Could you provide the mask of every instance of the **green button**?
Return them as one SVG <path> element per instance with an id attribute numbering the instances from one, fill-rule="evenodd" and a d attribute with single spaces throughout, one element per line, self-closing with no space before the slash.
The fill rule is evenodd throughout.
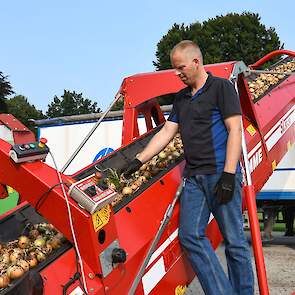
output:
<path id="1" fill-rule="evenodd" d="M 37 146 L 35 144 L 31 143 L 29 145 L 31 149 L 33 149 Z"/>

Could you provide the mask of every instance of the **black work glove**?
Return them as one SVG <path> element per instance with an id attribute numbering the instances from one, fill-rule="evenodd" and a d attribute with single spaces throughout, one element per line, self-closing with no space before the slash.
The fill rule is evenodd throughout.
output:
<path id="1" fill-rule="evenodd" d="M 124 174 L 122 175 L 126 178 L 130 178 L 132 174 L 138 170 L 143 164 L 139 159 L 136 158 L 130 162 L 127 166 L 122 169 L 121 168 L 120 174 Z"/>
<path id="2" fill-rule="evenodd" d="M 226 172 L 223 172 L 220 178 L 215 187 L 215 193 L 219 204 L 225 204 L 231 201 L 232 200 L 235 187 L 235 174 L 230 173 Z"/>

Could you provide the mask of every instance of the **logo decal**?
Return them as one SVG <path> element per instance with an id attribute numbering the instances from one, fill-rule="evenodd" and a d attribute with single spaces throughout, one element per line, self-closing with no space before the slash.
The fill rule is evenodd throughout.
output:
<path id="1" fill-rule="evenodd" d="M 98 153 L 93 160 L 93 162 L 94 162 L 102 158 L 108 154 L 114 151 L 114 149 L 110 147 L 105 147 L 107 148 L 104 148 L 100 151 Z"/>

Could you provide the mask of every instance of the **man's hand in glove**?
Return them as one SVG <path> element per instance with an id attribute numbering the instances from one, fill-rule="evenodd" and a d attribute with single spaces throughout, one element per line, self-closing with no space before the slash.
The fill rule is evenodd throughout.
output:
<path id="1" fill-rule="evenodd" d="M 235 174 L 230 173 L 226 172 L 223 172 L 220 178 L 215 187 L 215 192 L 217 199 L 218 203 L 223 204 L 225 204 L 231 201 L 233 197 L 235 186 Z"/>
<path id="2" fill-rule="evenodd" d="M 128 165 L 128 166 L 125 167 L 119 172 L 123 174 L 126 179 L 130 178 L 132 174 L 138 170 L 143 164 L 141 161 L 136 158 L 135 159 L 131 161 Z"/>

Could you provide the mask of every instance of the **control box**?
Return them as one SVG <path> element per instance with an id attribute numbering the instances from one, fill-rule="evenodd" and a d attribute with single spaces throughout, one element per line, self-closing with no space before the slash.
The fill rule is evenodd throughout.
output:
<path id="1" fill-rule="evenodd" d="M 68 192 L 71 197 L 80 205 L 90 213 L 92 214 L 96 211 L 102 208 L 107 204 L 111 203 L 115 199 L 117 192 L 110 188 L 106 187 L 101 187 L 94 181 L 95 173 L 89 176 L 76 182 L 71 185 Z"/>
<path id="2" fill-rule="evenodd" d="M 45 139 L 39 141 L 41 142 L 34 142 L 23 144 L 16 144 L 12 146 L 10 151 L 9 154 L 10 158 L 16 163 L 28 162 L 38 160 L 44 160 L 49 152 L 49 148 L 47 147 L 45 143 Z"/>

